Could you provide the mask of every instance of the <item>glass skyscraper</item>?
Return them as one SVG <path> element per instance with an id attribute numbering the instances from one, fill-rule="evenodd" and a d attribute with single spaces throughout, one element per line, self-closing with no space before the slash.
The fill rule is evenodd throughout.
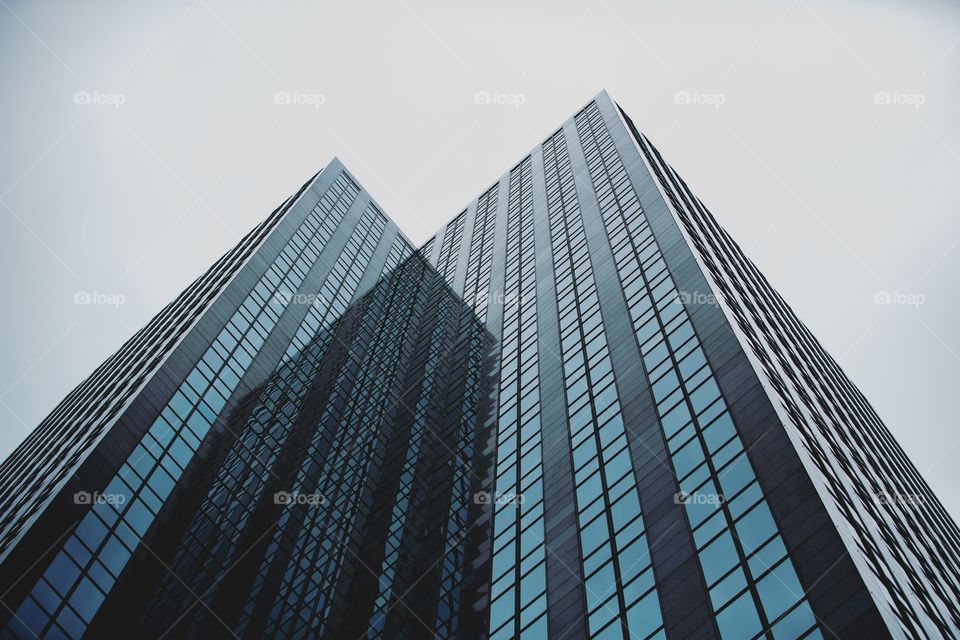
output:
<path id="1" fill-rule="evenodd" d="M 601 93 L 479 196 L 419 249 L 411 244 L 338 160 L 316 175 L 65 398 L 0 467 L 0 634 L 10 638 L 186 637 L 551 639 L 957 637 L 960 633 L 960 531 L 863 396 L 697 198 L 606 93 Z"/>

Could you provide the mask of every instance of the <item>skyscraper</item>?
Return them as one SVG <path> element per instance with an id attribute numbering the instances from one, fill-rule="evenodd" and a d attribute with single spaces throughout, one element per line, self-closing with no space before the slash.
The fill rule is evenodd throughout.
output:
<path id="1" fill-rule="evenodd" d="M 0 468 L 0 598 L 5 637 L 160 637 L 755 638 L 951 637 L 960 635 L 960 532 L 869 404 L 699 200 L 605 93 L 601 93 L 464 209 L 417 251 L 337 160 L 332 162 L 71 393 Z"/>

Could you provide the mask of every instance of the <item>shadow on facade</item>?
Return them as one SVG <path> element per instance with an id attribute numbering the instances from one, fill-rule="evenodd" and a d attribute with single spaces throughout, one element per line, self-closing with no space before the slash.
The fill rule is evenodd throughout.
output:
<path id="1" fill-rule="evenodd" d="M 491 506 L 477 495 L 490 495 L 493 478 L 489 453 L 494 421 L 491 408 L 496 388 L 494 337 L 421 254 L 415 254 L 353 303 L 344 315 L 322 330 L 299 354 L 285 360 L 262 386 L 245 396 L 202 446 L 88 633 L 142 637 L 360 637 L 375 629 L 387 637 L 479 637 L 485 621 Z"/>

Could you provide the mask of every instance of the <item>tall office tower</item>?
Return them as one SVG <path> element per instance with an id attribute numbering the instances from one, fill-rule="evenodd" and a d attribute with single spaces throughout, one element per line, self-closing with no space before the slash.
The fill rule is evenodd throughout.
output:
<path id="1" fill-rule="evenodd" d="M 6 637 L 99 637 L 123 630 L 126 618 L 165 610 L 164 598 L 178 597 L 167 579 L 161 580 L 150 609 L 135 596 L 159 578 L 155 565 L 196 568 L 191 575 L 169 574 L 183 588 L 202 583 L 212 571 L 219 586 L 239 584 L 225 567 L 208 564 L 219 558 L 228 563 L 237 546 L 252 539 L 244 520 L 264 518 L 264 490 L 296 492 L 322 482 L 362 487 L 372 461 L 333 458 L 383 454 L 348 430 L 364 428 L 363 420 L 375 420 L 374 409 L 344 394 L 391 382 L 373 355 L 358 380 L 333 380 L 329 414 L 313 416 L 327 428 L 303 435 L 293 421 L 301 407 L 320 407 L 303 380 L 313 381 L 311 360 L 332 359 L 331 333 L 355 299 L 412 258 L 415 250 L 338 161 L 334 161 L 255 229 L 66 398 L 0 468 L 3 485 L 0 550 L 0 587 Z M 303 577 L 285 573 L 283 564 L 311 566 L 322 525 L 304 521 L 298 531 L 285 509 L 277 516 L 270 561 L 258 566 L 256 589 L 300 589 Z M 330 491 L 334 519 L 345 525 L 357 509 L 371 509 L 368 503 L 341 504 L 334 489 Z M 192 622 L 185 607 L 171 616 L 168 626 Z M 255 617 L 243 624 L 282 625 L 288 621 Z M 286 436 L 298 439 L 297 452 L 282 448 Z M 197 608 L 210 615 L 219 608 L 193 601 Z M 193 595 L 219 599 L 222 594 L 207 589 Z M 385 562 L 383 572 L 413 569 Z M 209 562 L 191 565 L 188 554 L 198 554 Z M 295 584 L 276 586 L 276 571 Z M 345 367 L 344 377 L 355 373 L 352 359 Z M 254 603 L 271 611 L 263 596 Z M 278 475 L 293 484 L 274 485 Z M 444 401 L 431 399 L 423 412 Z M 355 474 L 330 480 L 325 474 Z M 158 625 L 145 635 L 164 633 Z M 426 522 L 436 514 L 418 514 Z"/>
<path id="2" fill-rule="evenodd" d="M 960 536 L 957 528 L 863 396 L 716 221 L 610 98 L 602 92 L 451 222 L 424 249 L 500 344 L 495 465 L 496 501 L 490 549 L 489 638 L 804 638 L 957 637 L 960 633 Z"/>
<path id="3" fill-rule="evenodd" d="M 0 468 L 0 624 L 2 637 L 481 638 L 902 638 L 960 636 L 960 536 L 955 525 L 863 397 L 706 209 L 605 93 L 600 93 L 416 251 L 337 161 L 322 171 L 73 392 Z"/>

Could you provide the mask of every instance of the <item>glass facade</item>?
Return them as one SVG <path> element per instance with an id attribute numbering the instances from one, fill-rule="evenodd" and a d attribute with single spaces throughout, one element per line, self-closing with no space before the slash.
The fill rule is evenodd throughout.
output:
<path id="1" fill-rule="evenodd" d="M 615 382 L 593 269 L 563 132 L 554 135 L 544 146 L 543 157 L 557 296 L 566 408 L 574 473 L 575 493 L 589 636 L 595 638 L 650 637 L 663 629 L 636 482 L 630 457 L 618 388 Z"/>
<path id="2" fill-rule="evenodd" d="M 536 304 L 535 245 L 533 236 L 531 162 L 527 159 L 511 172 L 506 235 L 506 279 L 504 291 L 514 291 L 513 298 L 508 301 L 504 295 L 504 308 L 499 398 L 495 495 L 491 498 L 495 506 L 491 597 L 490 638 L 543 637 L 546 624 L 546 593 L 543 506 L 543 480 L 542 449 Z"/>
<path id="3" fill-rule="evenodd" d="M 812 479 L 836 526 L 850 535 L 847 544 L 858 575 L 874 593 L 885 624 L 893 635 L 905 637 L 956 637 L 960 632 L 960 572 L 960 539 L 956 525 L 864 397 L 764 277 L 644 136 L 622 112 L 621 116 L 653 177 L 660 183 L 680 225 L 689 236 L 721 304 L 729 311 L 745 348 L 753 357 L 755 370 L 768 384 L 769 396 L 782 407 L 784 426 L 798 441 L 804 470 Z"/>
<path id="4" fill-rule="evenodd" d="M 609 203 L 601 212 L 645 368 L 673 470 L 680 490 L 721 638 L 755 637 L 766 627 L 779 637 L 821 637 L 803 593 L 749 460 L 684 305 L 633 189 L 596 105 L 592 105 L 575 119 L 598 200 Z"/>
<path id="5" fill-rule="evenodd" d="M 410 638 L 703 638 L 952 637 L 960 634 L 960 533 L 867 402 L 686 185 L 604 92 L 599 94 L 417 250 L 337 160 L 315 176 L 67 397 L 1 467 L 0 508 L 0 636 L 14 638 L 149 637 Z"/>

